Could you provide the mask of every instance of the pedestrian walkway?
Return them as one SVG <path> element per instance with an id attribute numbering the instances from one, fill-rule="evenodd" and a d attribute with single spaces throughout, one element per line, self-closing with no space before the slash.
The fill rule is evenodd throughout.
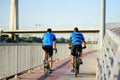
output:
<path id="1" fill-rule="evenodd" d="M 83 58 L 84 63 L 80 66 L 80 73 L 77 78 L 75 77 L 73 72 L 70 71 L 71 67 L 70 57 L 68 57 L 64 59 L 62 59 L 58 61 L 54 62 L 54 66 L 53 67 L 54 71 L 46 78 L 45 79 L 44 73 L 42 68 L 36 68 L 32 70 L 31 69 L 31 73 L 25 73 L 19 76 L 18 77 L 19 80 L 96 80 L 96 55 L 97 55 L 95 51 L 90 52 L 84 53 Z M 11 78 L 13 79 L 9 79 L 11 80 L 15 80 L 15 78 Z"/>

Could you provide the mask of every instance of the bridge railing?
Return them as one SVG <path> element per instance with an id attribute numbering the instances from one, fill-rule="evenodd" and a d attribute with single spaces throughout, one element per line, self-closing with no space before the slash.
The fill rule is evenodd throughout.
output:
<path id="1" fill-rule="evenodd" d="M 27 71 L 29 72 L 31 69 L 38 67 L 43 67 L 43 52 L 41 44 L 37 43 L 38 44 L 31 43 L 33 44 L 29 43 L 3 43 L 1 44 L 0 45 L 0 79 L 2 79 L 12 76 L 16 75 L 22 72 Z M 68 48 L 68 44 L 58 44 L 57 42 L 57 51 L 56 55 L 55 52 L 53 57 L 54 61 L 57 60 L 70 56 L 70 50 Z M 95 44 L 90 44 L 88 45 L 87 43 L 87 48 L 83 51 L 86 52 L 91 50 L 95 50 L 97 49 L 97 45 Z"/>
<path id="2" fill-rule="evenodd" d="M 15 43 L 11 44 L 7 43 L 5 44 L 0 44 L 0 79 L 2 79 L 10 76 L 15 75 L 24 71 L 40 66 L 42 66 L 43 62 L 43 52 L 41 44 L 27 44 L 29 43 L 25 44 L 26 43 L 22 44 L 17 43 L 13 44 Z M 58 50 L 56 54 L 55 53 L 53 57 L 54 61 L 68 56 L 70 55 L 70 50 L 68 48 L 68 44 L 57 44 L 57 48 Z"/>
<path id="3" fill-rule="evenodd" d="M 97 77 L 98 79 L 96 80 L 119 80 L 120 78 L 120 43 L 119 39 L 120 41 L 120 37 L 117 36 L 112 32 L 108 30 L 107 31 L 107 32 L 104 38 L 103 44 L 102 46 L 101 53 L 98 53 L 98 72 Z"/>

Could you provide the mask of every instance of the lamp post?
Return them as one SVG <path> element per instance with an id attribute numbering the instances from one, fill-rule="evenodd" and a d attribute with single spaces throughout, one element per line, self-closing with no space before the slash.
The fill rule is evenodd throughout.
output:
<path id="1" fill-rule="evenodd" d="M 39 27 L 41 30 L 45 30 L 43 29 L 47 27 L 41 24 L 36 24 L 36 27 Z"/>

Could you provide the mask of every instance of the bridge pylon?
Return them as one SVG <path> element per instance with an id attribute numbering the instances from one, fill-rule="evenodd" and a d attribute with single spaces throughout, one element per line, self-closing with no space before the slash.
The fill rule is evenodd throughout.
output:
<path id="1" fill-rule="evenodd" d="M 10 14 L 10 23 L 9 30 L 18 30 L 19 26 L 19 21 L 18 16 L 19 18 L 18 13 L 18 0 L 11 0 Z M 18 35 L 16 35 L 13 33 L 12 33 L 8 35 L 9 37 L 12 41 L 16 41 L 18 37 Z"/>

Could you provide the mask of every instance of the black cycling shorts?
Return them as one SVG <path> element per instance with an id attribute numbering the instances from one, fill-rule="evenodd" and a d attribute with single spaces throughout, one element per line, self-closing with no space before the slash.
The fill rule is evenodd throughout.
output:
<path id="1" fill-rule="evenodd" d="M 71 50 L 71 55 L 76 56 L 74 55 L 79 54 L 76 52 L 82 53 L 82 45 L 72 45 Z"/>
<path id="2" fill-rule="evenodd" d="M 44 46 L 42 47 L 44 51 L 46 51 L 47 54 L 49 54 L 49 56 L 53 56 L 53 46 Z"/>

